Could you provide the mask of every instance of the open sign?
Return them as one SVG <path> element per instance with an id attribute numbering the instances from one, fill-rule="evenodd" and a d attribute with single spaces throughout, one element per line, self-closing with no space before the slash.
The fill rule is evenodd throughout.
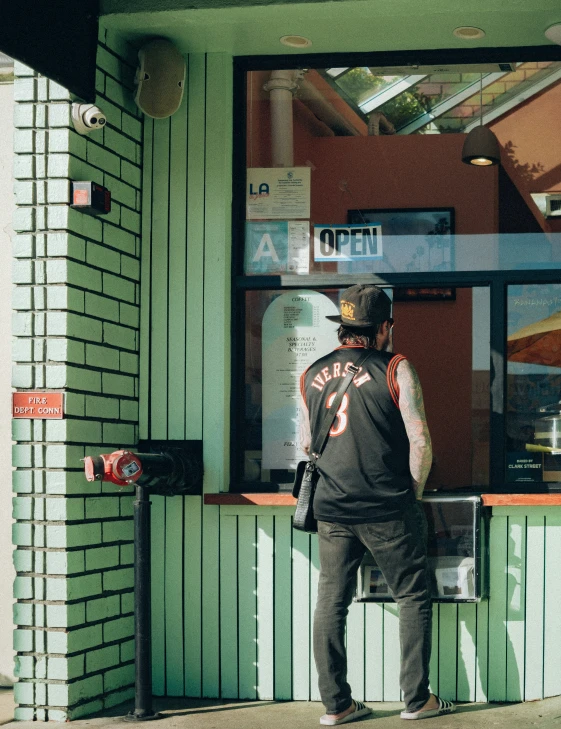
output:
<path id="1" fill-rule="evenodd" d="M 383 257 L 382 246 L 382 224 L 350 224 L 346 225 L 314 225 L 314 261 L 348 261 L 374 259 L 379 259 Z"/>

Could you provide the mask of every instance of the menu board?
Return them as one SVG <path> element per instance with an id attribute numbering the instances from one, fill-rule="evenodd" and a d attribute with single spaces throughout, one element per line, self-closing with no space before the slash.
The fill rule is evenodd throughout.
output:
<path id="1" fill-rule="evenodd" d="M 325 316 L 338 314 L 337 306 L 324 294 L 308 290 L 296 290 L 282 294 L 271 303 L 264 314 L 262 326 L 263 367 L 262 372 L 263 411 L 262 428 L 263 443 L 262 450 L 262 466 L 266 469 L 295 469 L 298 462 L 306 458 L 299 446 L 299 407 L 300 395 L 299 384 L 300 376 L 314 361 L 338 347 L 337 325 L 327 320 Z"/>

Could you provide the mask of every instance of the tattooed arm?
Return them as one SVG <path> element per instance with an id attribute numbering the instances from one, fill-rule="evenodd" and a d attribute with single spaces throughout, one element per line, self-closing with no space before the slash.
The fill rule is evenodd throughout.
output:
<path id="1" fill-rule="evenodd" d="M 308 456 L 311 443 L 311 434 L 308 409 L 303 397 L 300 395 L 299 420 L 300 447 Z"/>
<path id="2" fill-rule="evenodd" d="M 421 500 L 426 481 L 428 477 L 432 462 L 432 448 L 430 436 L 426 420 L 422 391 L 418 376 L 413 366 L 406 360 L 402 360 L 397 367 L 397 381 L 399 388 L 399 404 L 406 431 L 410 442 L 410 467 L 416 499 Z"/>

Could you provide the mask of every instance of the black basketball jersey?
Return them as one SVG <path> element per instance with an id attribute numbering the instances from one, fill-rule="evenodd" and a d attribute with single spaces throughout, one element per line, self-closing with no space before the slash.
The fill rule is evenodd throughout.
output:
<path id="1" fill-rule="evenodd" d="M 317 463 L 320 476 L 314 500 L 314 513 L 318 520 L 343 523 L 357 523 L 381 521 L 399 517 L 406 505 L 415 499 L 409 465 L 409 441 L 399 408 L 399 391 L 395 375 L 396 369 L 403 356 L 372 349 L 372 353 L 362 366 L 345 393 L 323 452 Z M 311 365 L 301 376 L 301 392 L 308 408 L 313 443 L 321 427 L 323 419 L 350 364 L 356 363 L 365 351 L 361 346 L 341 346 Z"/>

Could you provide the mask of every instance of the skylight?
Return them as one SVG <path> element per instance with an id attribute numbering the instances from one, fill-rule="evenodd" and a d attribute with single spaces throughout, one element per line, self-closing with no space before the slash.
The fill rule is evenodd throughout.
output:
<path id="1" fill-rule="evenodd" d="M 484 122 L 496 118 L 531 96 L 561 80 L 561 62 L 529 62 L 523 63 L 480 64 L 476 66 L 453 66 L 445 68 L 417 67 L 375 69 L 366 67 L 343 67 L 326 69 L 322 74 L 349 105 L 365 120 L 374 111 L 382 113 L 393 125 L 399 134 L 424 133 L 449 133 L 469 131 L 480 120 L 480 86 L 483 86 L 483 110 Z"/>

